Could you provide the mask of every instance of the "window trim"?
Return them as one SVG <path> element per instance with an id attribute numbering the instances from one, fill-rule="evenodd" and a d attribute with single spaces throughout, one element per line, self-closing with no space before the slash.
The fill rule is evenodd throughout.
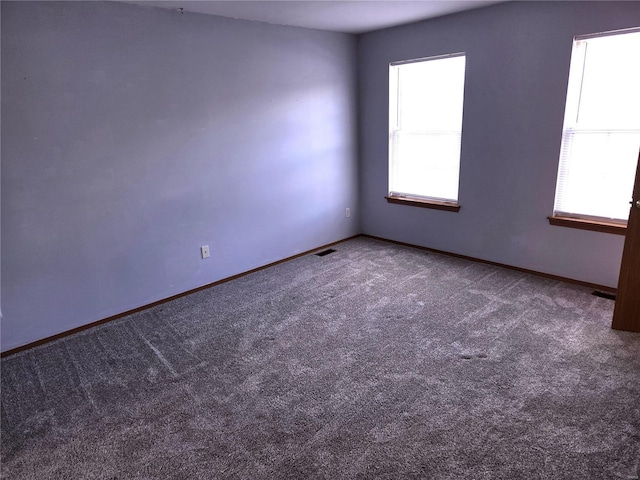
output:
<path id="1" fill-rule="evenodd" d="M 391 194 L 384 197 L 388 203 L 413 206 L 447 211 L 458 212 L 460 209 L 460 204 L 456 202 L 446 201 L 441 201 L 433 199 L 420 198 L 412 196 L 393 195 Z"/>
<path id="2" fill-rule="evenodd" d="M 600 232 L 621 235 L 626 235 L 627 224 L 611 222 L 605 220 L 594 218 L 575 217 L 556 215 L 546 217 L 551 225 Z"/>
<path id="3" fill-rule="evenodd" d="M 627 220 L 610 219 L 586 214 L 570 213 L 555 210 L 557 198 L 562 155 L 562 143 L 561 150 L 560 160 L 558 163 L 558 177 L 556 182 L 553 214 L 547 217 L 550 225 L 566 227 L 620 235 L 626 235 L 626 230 Z M 609 31 L 578 35 L 573 36 L 573 42 L 571 64 L 574 60 L 575 48 L 576 42 L 624 34 L 640 32 L 640 26 Z M 565 108 L 562 133 L 562 142 L 568 129 L 576 131 L 585 130 L 603 130 L 600 128 L 594 128 L 590 126 L 579 128 L 571 127 L 567 127 L 567 108 L 569 108 L 568 99 L 570 94 L 569 90 L 571 87 L 571 71 L 567 88 L 567 98 Z M 608 128 L 606 132 L 626 132 L 629 128 Z M 580 107 L 574 106 L 576 109 Z M 582 72 L 584 76 L 584 69 Z"/>
<path id="4" fill-rule="evenodd" d="M 466 52 L 458 52 L 446 54 L 424 57 L 413 59 L 398 61 L 390 62 L 388 66 L 397 66 L 428 61 L 438 60 L 463 56 L 466 56 Z"/>
<path id="5" fill-rule="evenodd" d="M 459 197 L 460 172 L 461 168 L 459 164 L 458 169 L 458 198 L 454 199 L 442 199 L 435 197 L 428 197 L 406 193 L 397 193 L 388 188 L 388 194 L 384 198 L 390 203 L 457 212 L 460 210 Z M 465 63 L 463 81 L 463 85 L 466 84 L 466 63 L 467 51 L 456 52 L 443 54 L 398 61 L 389 62 L 389 69 L 405 65 L 422 62 L 442 60 L 460 57 L 464 57 Z M 391 146 L 389 142 L 388 149 L 388 175 L 391 176 Z M 463 87 L 463 105 L 464 101 L 465 86 Z M 387 184 L 390 188 L 390 179 L 388 179 Z M 462 124 L 460 130 L 460 136 L 462 136 Z M 389 112 L 389 120 L 391 120 L 391 112 Z M 462 153 L 461 151 L 459 161 L 461 161 Z M 389 133 L 392 131 L 390 127 Z"/>

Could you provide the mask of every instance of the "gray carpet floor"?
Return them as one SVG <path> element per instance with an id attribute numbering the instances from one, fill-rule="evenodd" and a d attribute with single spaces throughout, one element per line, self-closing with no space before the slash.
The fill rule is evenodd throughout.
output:
<path id="1" fill-rule="evenodd" d="M 588 288 L 361 237 L 334 246 L 336 252 L 322 257 L 311 254 L 4 359 L 1 373 L 2 479 L 638 479 L 640 452 L 640 335 L 610 330 L 613 301 L 591 295 Z"/>

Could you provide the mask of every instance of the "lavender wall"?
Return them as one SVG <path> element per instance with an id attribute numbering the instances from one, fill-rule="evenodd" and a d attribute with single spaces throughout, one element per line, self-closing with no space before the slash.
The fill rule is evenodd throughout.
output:
<path id="1" fill-rule="evenodd" d="M 546 217 L 552 213 L 572 39 L 574 35 L 631 27 L 640 25 L 640 9 L 636 2 L 511 2 L 364 35 L 359 38 L 359 88 L 361 222 L 364 233 L 613 287 L 617 286 L 624 236 L 578 230 L 549 225 Z M 454 213 L 385 203 L 384 197 L 387 192 L 388 62 L 466 51 L 467 59 L 460 183 L 460 213 Z"/>
<path id="2" fill-rule="evenodd" d="M 356 44 L 353 36 L 248 22 L 123 4 L 95 2 L 2 2 L 2 350 L 14 348 L 358 233 L 355 83 Z M 209 244 L 212 258 L 202 261 L 198 247 Z M 345 218 L 345 207 L 352 208 L 352 218 Z"/>

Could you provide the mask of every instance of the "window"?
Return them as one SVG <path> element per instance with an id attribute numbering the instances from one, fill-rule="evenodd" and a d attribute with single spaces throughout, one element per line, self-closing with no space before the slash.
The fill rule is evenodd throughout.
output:
<path id="1" fill-rule="evenodd" d="M 463 106 L 465 63 L 464 52 L 443 56 L 392 63 L 389 68 L 389 190 L 388 201 L 395 203 L 409 203 L 457 211 Z"/>
<path id="2" fill-rule="evenodd" d="M 612 233 L 623 233 L 627 221 L 640 142 L 640 28 L 635 29 L 575 37 L 572 52 L 554 208 L 554 216 L 549 220 L 568 219 L 569 223 L 555 222 L 551 223 L 569 226 L 586 227 L 571 224 L 570 220 L 591 224 L 619 225 L 619 231 Z"/>

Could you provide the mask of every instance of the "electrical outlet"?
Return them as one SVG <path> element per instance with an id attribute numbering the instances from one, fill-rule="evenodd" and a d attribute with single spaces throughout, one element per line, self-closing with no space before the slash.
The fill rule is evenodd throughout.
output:
<path id="1" fill-rule="evenodd" d="M 346 208 L 345 215 L 345 217 L 349 218 L 351 215 L 351 213 L 350 208 Z"/>
<path id="2" fill-rule="evenodd" d="M 209 257 L 210 256 L 209 247 L 208 245 L 204 245 L 206 246 L 201 246 L 201 253 L 202 259 L 205 259 Z"/>

